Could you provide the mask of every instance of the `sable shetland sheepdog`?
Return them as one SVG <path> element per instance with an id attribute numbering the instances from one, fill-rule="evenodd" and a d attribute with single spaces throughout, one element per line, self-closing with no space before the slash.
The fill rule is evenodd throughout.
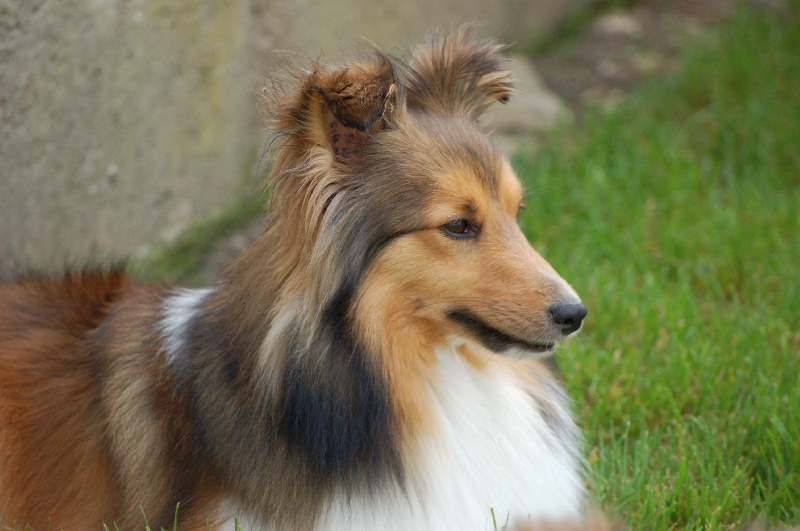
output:
<path id="1" fill-rule="evenodd" d="M 484 529 L 507 522 L 581 518 L 585 498 L 576 430 L 567 399 L 546 360 L 557 341 L 577 331 L 586 312 L 575 292 L 530 246 L 515 222 L 523 195 L 512 169 L 479 129 L 477 119 L 491 102 L 509 97 L 512 79 L 500 47 L 463 31 L 430 39 L 403 61 L 376 52 L 338 68 L 319 64 L 265 95 L 270 122 L 281 136 L 270 181 L 273 191 L 267 230 L 209 289 L 170 289 L 133 284 L 118 272 L 76 272 L 57 279 L 27 278 L 0 286 L 0 515 L 6 524 L 59 529 L 143 528 L 143 511 L 152 527 L 171 527 L 177 504 L 179 528 L 231 528 L 236 517 L 244 529 Z"/>

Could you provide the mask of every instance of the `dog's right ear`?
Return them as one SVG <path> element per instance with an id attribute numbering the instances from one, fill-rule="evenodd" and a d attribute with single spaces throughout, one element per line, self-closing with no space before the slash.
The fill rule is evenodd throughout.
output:
<path id="1" fill-rule="evenodd" d="M 372 57 L 354 65 L 338 69 L 328 69 L 316 63 L 311 71 L 300 76 L 300 87 L 273 104 L 273 110 L 270 124 L 275 130 L 288 136 L 296 148 L 304 152 L 315 146 L 323 147 L 329 150 L 335 161 L 343 163 L 359 158 L 366 136 L 377 133 L 385 127 L 395 110 L 397 98 L 394 69 L 388 57 L 377 51 Z"/>
<path id="2" fill-rule="evenodd" d="M 513 76 L 504 53 L 504 47 L 493 42 L 476 39 L 470 26 L 464 26 L 450 35 L 436 34 L 414 49 L 406 66 L 403 70 L 403 83 L 407 92 L 407 106 L 435 112 L 443 112 L 476 120 L 493 101 L 505 102 L 513 91 L 512 84 Z"/>

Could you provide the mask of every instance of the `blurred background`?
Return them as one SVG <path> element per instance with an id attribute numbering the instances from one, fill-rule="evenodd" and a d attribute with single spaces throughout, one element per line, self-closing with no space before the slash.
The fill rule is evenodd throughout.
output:
<path id="1" fill-rule="evenodd" d="M 574 109 L 587 99 L 615 100 L 637 77 L 666 65 L 670 51 L 687 35 L 730 11 L 731 0 L 614 2 L 598 0 L 483 0 L 410 1 L 240 0 L 226 1 L 102 0 L 59 2 L 36 0 L 4 0 L 0 2 L 0 276 L 22 271 L 61 270 L 64 266 L 118 261 L 144 252 L 149 243 L 172 241 L 192 224 L 218 212 L 256 182 L 267 164 L 261 158 L 267 137 L 257 115 L 255 93 L 269 74 L 295 53 L 335 59 L 372 41 L 389 53 L 400 54 L 431 31 L 476 21 L 482 34 L 512 45 L 521 94 L 490 123 L 500 143 L 512 151 L 515 137 L 501 138 L 504 132 L 514 135 L 551 128 L 565 105 Z M 582 50 L 569 55 L 552 53 L 588 30 Z M 543 80 L 536 70 L 539 60 L 550 75 Z"/>
<path id="2" fill-rule="evenodd" d="M 322 0 L 183 0 L 97 0 L 58 2 L 35 0 L 2 0 L 0 8 L 0 270 L 57 269 L 66 264 L 125 258 L 154 240 L 171 240 L 188 226 L 233 198 L 254 172 L 264 143 L 253 93 L 263 84 L 265 75 L 287 57 L 275 49 L 335 58 L 369 39 L 391 53 L 399 53 L 433 29 L 453 27 L 467 21 L 480 21 L 484 33 L 525 48 L 542 41 L 575 13 L 590 8 L 594 0 L 448 0 L 443 2 L 352 0 L 333 2 Z"/>

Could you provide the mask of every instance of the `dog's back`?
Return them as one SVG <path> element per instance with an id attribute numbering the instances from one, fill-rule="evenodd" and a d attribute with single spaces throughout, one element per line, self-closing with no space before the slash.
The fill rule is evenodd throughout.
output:
<path id="1" fill-rule="evenodd" d="M 22 523 L 45 526 L 47 515 L 76 513 L 75 520 L 58 523 L 64 527 L 77 526 L 90 521 L 102 521 L 102 517 L 85 513 L 93 508 L 99 511 L 108 506 L 114 494 L 114 485 L 109 481 L 111 464 L 104 448 L 105 428 L 99 417 L 100 390 L 96 384 L 96 375 L 101 369 L 87 342 L 125 288 L 125 279 L 120 273 L 71 274 L 59 280 L 28 279 L 15 283 L 0 284 L 0 515 L 12 515 Z"/>
<path id="2" fill-rule="evenodd" d="M 33 277 L 0 284 L 0 342 L 4 347 L 13 344 L 16 349 L 25 349 L 26 342 L 33 349 L 40 349 L 45 338 L 31 334 L 45 334 L 49 337 L 56 331 L 62 332 L 60 342 L 69 337 L 76 342 L 103 321 L 113 303 L 119 298 L 128 283 L 123 273 L 112 271 L 105 273 L 93 271 L 84 273 L 69 274 L 57 279 L 42 277 Z M 59 343 L 59 348 L 64 348 L 64 343 Z"/>

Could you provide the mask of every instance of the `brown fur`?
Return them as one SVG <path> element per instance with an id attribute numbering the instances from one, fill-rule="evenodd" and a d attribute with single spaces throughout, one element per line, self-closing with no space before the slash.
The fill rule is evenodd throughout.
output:
<path id="1" fill-rule="evenodd" d="M 62 280 L 33 279 L 0 286 L 0 516 L 37 527 L 88 528 L 117 522 L 124 528 L 140 527 L 139 507 L 143 507 L 153 527 L 169 525 L 178 501 L 183 529 L 215 522 L 226 499 L 259 521 L 279 528 L 310 529 L 340 490 L 356 496 L 400 484 L 418 460 L 418 438 L 437 431 L 426 397 L 426 381 L 433 373 L 435 349 L 452 336 L 486 335 L 486 327 L 498 330 L 486 340 L 550 345 L 557 337 L 548 308 L 572 293 L 552 268 L 530 247 L 515 222 L 523 192 L 510 167 L 483 136 L 475 121 L 491 102 L 509 97 L 511 77 L 499 46 L 477 40 L 464 30 L 448 37 L 434 37 L 403 63 L 379 52 L 341 68 L 317 64 L 265 99 L 269 122 L 281 137 L 270 181 L 273 190 L 267 230 L 243 255 L 222 272 L 213 290 L 170 315 L 170 301 L 180 300 L 181 292 L 129 284 L 120 273 L 68 275 Z M 477 371 L 489 364 L 506 367 L 545 412 L 561 395 L 543 363 L 500 358 L 481 340 L 459 351 Z M 465 220 L 480 237 L 460 238 L 444 229 L 455 220 Z"/>
<path id="2" fill-rule="evenodd" d="M 180 441 L 171 441 L 164 434 L 179 432 L 181 417 L 170 385 L 152 353 L 156 347 L 151 334 L 159 303 L 159 290 L 129 284 L 121 273 L 89 273 L 71 274 L 60 280 L 27 280 L 14 284 L 0 284 L 0 385 L 0 516 L 37 529 L 53 528 L 76 529 L 116 522 L 123 528 L 138 528 L 142 523 L 141 506 L 153 520 L 164 520 L 162 512 L 175 510 L 171 497 L 179 482 L 170 464 L 185 459 Z"/>
<path id="3" fill-rule="evenodd" d="M 100 363 L 85 350 L 81 338 L 102 322 L 110 307 L 122 294 L 124 280 L 121 276 L 77 275 L 60 282 L 39 282 L 29 281 L 0 287 L 0 427 L 0 514 L 44 529 L 49 515 L 60 514 L 64 515 L 56 525 L 76 528 L 86 519 L 97 522 L 115 512 L 117 488 L 113 481 L 111 458 L 104 445 L 105 430 L 94 414 L 100 399 L 100 390 L 95 383 Z M 75 470 L 83 471 L 76 478 Z"/>

